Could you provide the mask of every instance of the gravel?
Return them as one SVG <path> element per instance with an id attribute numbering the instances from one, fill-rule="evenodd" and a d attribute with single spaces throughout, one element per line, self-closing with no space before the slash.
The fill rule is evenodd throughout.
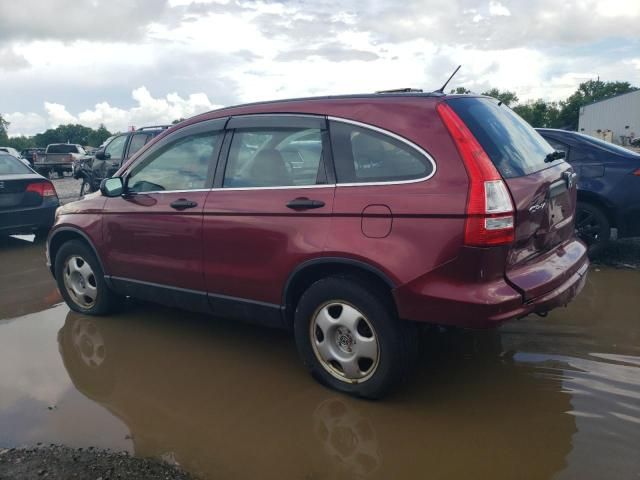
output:
<path id="1" fill-rule="evenodd" d="M 81 180 L 76 180 L 67 173 L 64 178 L 51 178 L 61 203 L 64 204 L 80 199 L 79 195 L 81 184 Z"/>
<path id="2" fill-rule="evenodd" d="M 48 446 L 38 446 L 34 448 L 6 449 L 0 449 L 0 480 L 9 479 L 15 480 L 48 479 L 91 479 L 95 480 L 124 479 L 152 480 L 161 479 L 170 479 L 187 480 L 195 478 L 175 466 L 152 459 L 131 457 L 128 453 L 97 449 L 91 447 L 74 449 L 64 446 L 52 444 Z"/>

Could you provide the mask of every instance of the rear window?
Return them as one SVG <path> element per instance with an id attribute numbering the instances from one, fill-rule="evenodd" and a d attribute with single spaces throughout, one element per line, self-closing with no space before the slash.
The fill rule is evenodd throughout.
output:
<path id="1" fill-rule="evenodd" d="M 76 145 L 68 144 L 61 144 L 59 145 L 50 145 L 48 148 L 47 153 L 59 154 L 80 153 L 84 153 L 84 150 L 80 147 Z"/>
<path id="2" fill-rule="evenodd" d="M 621 155 L 629 157 L 636 157 L 640 158 L 640 154 L 628 149 L 585 134 L 574 132 L 572 132 L 582 140 L 591 145 L 597 147 L 606 151 L 617 155 Z"/>
<path id="3" fill-rule="evenodd" d="M 5 154 L 0 153 L 0 175 L 25 174 L 33 173 L 26 165 L 19 160 L 12 156 Z"/>
<path id="4" fill-rule="evenodd" d="M 547 155 L 553 151 L 552 147 L 526 122 L 508 107 L 493 99 L 472 97 L 451 99 L 446 102 L 464 122 L 481 145 L 503 177 L 508 178 L 518 177 L 534 173 L 552 165 L 544 161 Z"/>

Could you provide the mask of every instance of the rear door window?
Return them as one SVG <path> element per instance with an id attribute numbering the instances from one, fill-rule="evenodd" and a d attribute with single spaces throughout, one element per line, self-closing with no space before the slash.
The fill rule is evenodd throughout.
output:
<path id="1" fill-rule="evenodd" d="M 333 120 L 330 124 L 331 139 L 337 178 L 338 183 L 355 183 L 409 181 L 428 177 L 434 170 L 433 164 L 426 156 L 405 142 L 380 132 L 348 123 Z"/>
<path id="2" fill-rule="evenodd" d="M 326 182 L 325 172 L 322 160 L 323 155 L 321 130 L 313 128 L 254 128 L 235 130 L 230 148 L 222 187 L 237 188 L 291 186 L 309 186 Z"/>
<path id="3" fill-rule="evenodd" d="M 554 150 L 530 125 L 504 104 L 494 99 L 472 97 L 468 98 L 453 98 L 446 102 L 463 121 L 476 138 L 501 174 L 505 178 L 512 178 L 528 175 L 546 168 L 554 164 L 545 162 L 546 156 Z"/>

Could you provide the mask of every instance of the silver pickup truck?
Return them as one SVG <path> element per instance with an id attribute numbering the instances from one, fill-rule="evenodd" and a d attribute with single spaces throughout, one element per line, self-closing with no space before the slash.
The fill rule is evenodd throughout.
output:
<path id="1" fill-rule="evenodd" d="M 65 171 L 72 172 L 73 165 L 74 161 L 90 158 L 90 155 L 86 153 L 82 146 L 77 144 L 61 143 L 57 144 L 52 144 L 48 145 L 44 154 L 38 154 L 34 162 L 34 168 L 41 174 L 46 176 L 50 173 L 54 171 L 61 177 L 63 176 Z"/>

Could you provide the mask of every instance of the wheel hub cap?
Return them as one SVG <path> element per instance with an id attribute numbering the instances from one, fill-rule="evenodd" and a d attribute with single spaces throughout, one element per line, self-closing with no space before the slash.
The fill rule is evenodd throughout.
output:
<path id="1" fill-rule="evenodd" d="M 352 353 L 352 346 L 354 345 L 355 341 L 351 333 L 348 329 L 343 327 L 336 328 L 336 345 L 343 351 L 347 353 Z"/>
<path id="2" fill-rule="evenodd" d="M 350 383 L 357 383 L 365 381 L 373 375 L 379 363 L 379 345 L 375 330 L 364 314 L 351 305 L 343 301 L 332 301 L 321 306 L 316 311 L 310 323 L 310 339 L 316 358 L 325 370 L 337 379 Z"/>

